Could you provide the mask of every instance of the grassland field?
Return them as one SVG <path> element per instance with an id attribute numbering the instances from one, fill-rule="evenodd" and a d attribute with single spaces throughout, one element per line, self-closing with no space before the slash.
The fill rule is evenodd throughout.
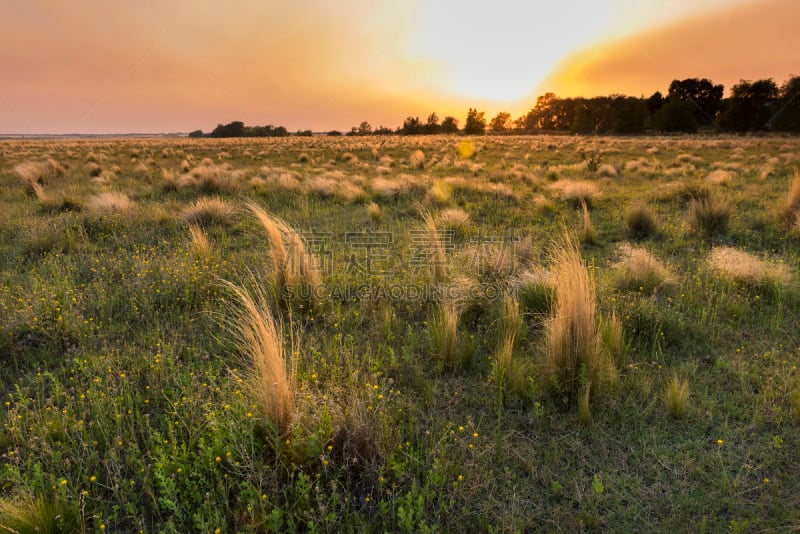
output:
<path id="1" fill-rule="evenodd" d="M 548 136 L 462 137 L 371 138 L 7 140 L 0 146 L 0 532 L 434 532 L 791 532 L 800 527 L 800 140 L 792 137 L 592 137 Z"/>

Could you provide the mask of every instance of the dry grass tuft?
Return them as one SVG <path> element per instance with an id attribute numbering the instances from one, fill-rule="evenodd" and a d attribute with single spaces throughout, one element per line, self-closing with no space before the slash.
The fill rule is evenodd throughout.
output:
<path id="1" fill-rule="evenodd" d="M 610 316 L 601 318 L 599 324 L 599 330 L 602 347 L 606 352 L 611 361 L 616 365 L 617 369 L 623 368 L 628 364 L 629 347 L 624 334 L 624 328 L 621 320 L 614 309 Z"/>
<path id="2" fill-rule="evenodd" d="M 248 361 L 249 372 L 248 381 L 248 389 L 255 400 L 263 418 L 280 435 L 286 434 L 290 429 L 295 415 L 295 390 L 296 362 L 293 356 L 295 350 L 285 351 L 281 331 L 269 307 L 269 300 L 262 291 L 256 291 L 254 295 L 241 287 L 229 282 L 223 282 L 234 298 L 234 302 L 229 304 L 230 316 L 228 327 L 235 336 L 237 348 Z"/>
<path id="3" fill-rule="evenodd" d="M 190 173 L 197 187 L 202 191 L 206 193 L 234 193 L 238 191 L 239 187 L 243 180 L 244 173 L 240 171 L 232 171 L 229 164 L 215 165 L 205 158 L 199 166 L 195 167 Z"/>
<path id="4" fill-rule="evenodd" d="M 657 229 L 657 224 L 655 216 L 644 203 L 637 203 L 628 209 L 625 213 L 624 218 L 624 222 L 626 234 L 629 238 L 639 240 L 647 238 L 656 233 Z"/>
<path id="5" fill-rule="evenodd" d="M 52 159 L 47 159 L 46 161 L 40 162 L 23 162 L 16 165 L 13 170 L 19 176 L 26 188 L 28 193 L 34 196 L 35 192 L 32 188 L 36 185 L 45 185 L 51 178 L 63 175 L 64 169 L 59 163 Z"/>
<path id="6" fill-rule="evenodd" d="M 172 192 L 177 191 L 180 187 L 178 180 L 176 178 L 175 174 L 172 170 L 161 168 L 162 180 L 163 178 L 162 188 L 164 192 Z"/>
<path id="7" fill-rule="evenodd" d="M 427 192 L 424 200 L 426 204 L 434 203 L 440 205 L 446 204 L 449 200 L 452 194 L 453 188 L 449 183 L 443 180 L 436 180 Z"/>
<path id="8" fill-rule="evenodd" d="M 707 180 L 710 183 L 714 185 L 726 186 L 730 185 L 733 181 L 734 176 L 732 172 L 724 169 L 717 169 L 709 173 Z"/>
<path id="9" fill-rule="evenodd" d="M 202 227 L 196 224 L 190 224 L 189 228 L 190 236 L 190 250 L 195 258 L 200 259 L 209 259 L 213 254 L 213 247 Z"/>
<path id="10" fill-rule="evenodd" d="M 438 222 L 446 229 L 462 232 L 470 225 L 470 218 L 468 213 L 460 208 L 449 208 L 441 211 L 438 216 Z"/>
<path id="11" fill-rule="evenodd" d="M 605 351 L 601 350 L 598 336 L 595 285 L 575 243 L 568 237 L 565 243 L 555 250 L 555 262 L 552 272 L 552 278 L 555 289 L 555 298 L 549 318 L 545 324 L 546 352 L 546 372 L 550 383 L 558 393 L 567 395 L 575 399 L 586 398 L 587 410 L 589 391 L 599 391 L 603 385 L 613 382 L 616 378 L 616 369 Z"/>
<path id="12" fill-rule="evenodd" d="M 82 519 L 76 506 L 72 506 L 67 500 L 57 497 L 53 500 L 42 497 L 18 496 L 14 499 L 0 498 L 0 531 L 19 534 L 36 533 L 47 533 L 80 532 L 85 531 Z"/>
<path id="13" fill-rule="evenodd" d="M 427 232 L 430 245 L 430 269 L 432 282 L 437 284 L 443 283 L 447 280 L 446 265 L 446 257 L 444 247 L 442 243 L 434 220 L 430 212 L 418 205 L 418 210 L 423 219 L 424 224 Z"/>
<path id="14" fill-rule="evenodd" d="M 707 262 L 712 270 L 738 283 L 753 287 L 776 286 L 785 286 L 791 281 L 791 274 L 786 265 L 763 260 L 747 252 L 730 247 L 723 246 L 714 248 L 709 254 Z"/>
<path id="15" fill-rule="evenodd" d="M 274 286 L 275 294 L 284 302 L 288 304 L 293 303 L 306 310 L 315 308 L 319 303 L 322 285 L 319 266 L 316 258 L 308 250 L 301 236 L 285 222 L 269 214 L 257 204 L 250 202 L 247 206 L 264 228 L 270 245 L 274 276 Z"/>
<path id="16" fill-rule="evenodd" d="M 236 210 L 230 203 L 219 197 L 203 197 L 199 198 L 183 210 L 181 215 L 183 220 L 187 223 L 203 227 L 213 225 L 228 226 L 232 225 L 236 217 Z"/>
<path id="17" fill-rule="evenodd" d="M 88 207 L 90 211 L 103 214 L 118 213 L 123 213 L 128 211 L 133 207 L 133 203 L 127 195 L 117 192 L 105 192 L 94 196 L 90 199 Z"/>
<path id="18" fill-rule="evenodd" d="M 688 379 L 680 379 L 676 372 L 667 384 L 664 391 L 663 397 L 666 408 L 669 415 L 674 418 L 682 418 L 688 412 L 690 389 Z"/>
<path id="19" fill-rule="evenodd" d="M 430 330 L 434 353 L 439 359 L 445 371 L 453 371 L 459 366 L 458 335 L 458 325 L 460 313 L 460 309 L 457 303 L 448 299 L 444 299 L 436 304 L 430 322 Z"/>
<path id="20" fill-rule="evenodd" d="M 617 177 L 618 171 L 616 167 L 608 163 L 599 165 L 597 172 L 597 175 L 601 177 L 608 177 L 610 178 Z"/>
<path id="21" fill-rule="evenodd" d="M 620 260 L 613 266 L 615 270 L 615 284 L 618 289 L 627 290 L 654 292 L 665 286 L 671 286 L 674 282 L 669 269 L 658 259 L 644 248 L 632 246 L 628 244 L 622 244 L 619 248 Z"/>
<path id="22" fill-rule="evenodd" d="M 367 206 L 367 212 L 371 220 L 375 222 L 380 222 L 383 217 L 383 213 L 379 205 L 374 202 L 370 202 Z"/>
<path id="23" fill-rule="evenodd" d="M 593 227 L 588 207 L 585 201 L 581 200 L 583 224 L 580 234 L 580 240 L 582 244 L 593 245 L 598 243 L 598 235 Z"/>
<path id="24" fill-rule="evenodd" d="M 800 228 L 800 171 L 794 169 L 793 176 L 789 191 L 783 206 L 780 212 L 779 217 L 783 225 L 789 228 L 796 225 Z"/>
<path id="25" fill-rule="evenodd" d="M 586 181 L 560 181 L 551 184 L 550 188 L 555 191 L 566 201 L 575 207 L 580 207 L 583 201 L 591 208 L 593 200 L 600 194 L 597 186 L 594 182 Z"/>
<path id="26" fill-rule="evenodd" d="M 498 329 L 495 350 L 495 356 L 492 373 L 493 377 L 499 385 L 502 392 L 513 391 L 520 393 L 525 386 L 527 376 L 517 376 L 524 370 L 513 358 L 514 350 L 523 327 L 523 323 L 519 303 L 514 297 L 506 296 L 503 303 L 502 313 L 498 322 Z"/>
<path id="27" fill-rule="evenodd" d="M 694 199 L 690 201 L 688 209 L 688 223 L 691 230 L 710 239 L 717 234 L 726 233 L 731 213 L 731 209 L 728 203 L 723 199 L 713 196 L 707 199 Z"/>
<path id="28" fill-rule="evenodd" d="M 417 149 L 411 153 L 409 160 L 412 168 L 420 169 L 424 169 L 425 165 L 425 153 L 421 150 Z"/>

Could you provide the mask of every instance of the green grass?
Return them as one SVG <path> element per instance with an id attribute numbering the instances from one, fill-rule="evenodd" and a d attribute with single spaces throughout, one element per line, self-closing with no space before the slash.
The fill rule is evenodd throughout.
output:
<path id="1" fill-rule="evenodd" d="M 795 207 L 798 140 L 790 138 L 505 137 L 385 139 L 379 147 L 368 138 L 36 140 L 0 142 L 0 529 L 124 532 L 419 531 L 790 531 L 800 525 L 800 482 L 795 454 L 800 444 L 800 242 L 788 229 Z M 272 348 L 281 350 L 291 414 L 273 402 L 279 379 L 254 367 L 252 356 L 268 345 L 241 342 L 270 316 L 273 322 Z M 563 273 L 551 252 L 584 229 L 581 200 L 591 209 L 592 245 L 572 249 L 586 285 Z M 547 360 L 558 346 L 584 352 L 563 374 Z M 247 295 L 261 295 L 246 316 L 225 283 L 246 283 Z M 591 173 L 580 154 L 597 154 L 617 172 Z M 717 168 L 736 176 L 722 185 L 706 179 Z M 579 365 L 589 352 L 615 366 Z M 762 165 L 775 157 L 767 176 Z"/>

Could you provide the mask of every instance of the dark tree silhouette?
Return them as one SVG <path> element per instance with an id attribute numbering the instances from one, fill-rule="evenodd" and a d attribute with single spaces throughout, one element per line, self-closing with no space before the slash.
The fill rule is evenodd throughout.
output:
<path id="1" fill-rule="evenodd" d="M 673 80 L 669 87 L 667 98 L 671 101 L 678 100 L 692 104 L 691 111 L 698 125 L 709 126 L 713 124 L 719 111 L 724 91 L 724 85 L 715 85 L 708 79 L 689 78 L 682 80 Z"/>
<path id="2" fill-rule="evenodd" d="M 436 134 L 440 133 L 442 127 L 439 123 L 438 115 L 433 111 L 427 118 L 426 124 L 424 126 L 424 132 L 427 134 Z"/>
<path id="3" fill-rule="evenodd" d="M 474 108 L 469 108 L 466 120 L 465 122 L 464 133 L 469 134 L 481 134 L 485 133 L 486 125 L 485 112 L 479 112 Z"/>
<path id="4" fill-rule="evenodd" d="M 441 132 L 447 134 L 454 134 L 459 132 L 459 120 L 451 116 L 446 116 L 443 120 L 441 126 Z"/>
<path id="5" fill-rule="evenodd" d="M 506 112 L 499 112 L 490 122 L 490 129 L 495 132 L 504 132 L 508 130 L 511 124 L 511 117 L 510 113 Z"/>
<path id="6" fill-rule="evenodd" d="M 777 103 L 777 108 L 772 119 L 772 125 L 774 130 L 793 132 L 800 132 L 800 76 L 793 76 L 784 83 L 780 90 L 780 98 Z"/>
<path id="7" fill-rule="evenodd" d="M 420 117 L 416 117 L 408 116 L 405 120 L 401 129 L 400 128 L 400 133 L 404 135 L 418 135 L 424 133 L 423 125 L 419 118 Z"/>
<path id="8" fill-rule="evenodd" d="M 776 102 L 780 93 L 776 83 L 771 78 L 752 82 L 744 80 L 733 86 L 731 97 L 728 102 L 728 108 L 720 119 L 721 126 L 726 129 L 741 132 L 756 132 L 771 128 L 771 120 Z"/>

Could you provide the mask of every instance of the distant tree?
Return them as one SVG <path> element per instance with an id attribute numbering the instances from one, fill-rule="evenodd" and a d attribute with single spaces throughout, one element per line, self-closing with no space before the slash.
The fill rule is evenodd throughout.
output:
<path id="1" fill-rule="evenodd" d="M 394 133 L 393 130 L 387 127 L 383 126 L 379 126 L 373 133 L 376 135 L 391 135 Z"/>
<path id="2" fill-rule="evenodd" d="M 372 128 L 368 121 L 362 121 L 360 125 L 359 126 L 357 131 L 359 135 L 370 135 L 372 132 Z"/>
<path id="3" fill-rule="evenodd" d="M 409 116 L 405 120 L 401 129 L 400 132 L 405 135 L 418 135 L 423 133 L 423 125 L 419 118 L 420 117 L 416 117 Z"/>
<path id="4" fill-rule="evenodd" d="M 436 113 L 432 112 L 427 118 L 426 124 L 424 126 L 424 132 L 427 134 L 436 134 L 440 133 L 442 128 L 439 123 L 439 119 Z"/>
<path id="5" fill-rule="evenodd" d="M 276 126 L 278 127 L 273 128 L 272 135 L 274 137 L 285 137 L 289 136 L 289 132 L 288 131 L 285 127 L 281 126 Z M 311 131 L 309 130 L 305 130 L 309 132 Z"/>
<path id="6" fill-rule="evenodd" d="M 670 99 L 656 112 L 653 123 L 656 130 L 667 132 L 676 132 L 693 133 L 697 132 L 698 124 L 693 111 L 694 105 L 689 102 L 676 99 L 674 100 Z"/>
<path id="7" fill-rule="evenodd" d="M 575 98 L 573 105 L 573 115 L 572 122 L 569 127 L 569 130 L 574 133 L 585 134 L 590 134 L 595 133 L 597 126 L 593 103 L 591 99 L 581 98 Z"/>
<path id="8" fill-rule="evenodd" d="M 533 123 L 534 129 L 543 130 L 556 130 L 558 122 L 558 97 L 553 93 L 549 92 L 537 97 L 537 101 L 533 111 Z"/>
<path id="9" fill-rule="evenodd" d="M 314 135 L 313 134 L 312 130 L 298 130 L 295 135 L 295 136 L 302 137 L 311 137 Z"/>
<path id="10" fill-rule="evenodd" d="M 691 110 L 698 125 L 708 126 L 713 124 L 719 112 L 724 91 L 724 85 L 715 85 L 708 79 L 689 78 L 682 80 L 673 80 L 669 86 L 668 97 L 669 101 L 679 100 L 693 104 Z"/>
<path id="11" fill-rule="evenodd" d="M 492 131 L 497 132 L 504 132 L 508 130 L 512 124 L 511 119 L 511 115 L 506 112 L 499 112 L 490 122 L 490 127 Z"/>
<path id="12" fill-rule="evenodd" d="M 657 91 L 647 99 L 647 107 L 650 114 L 652 118 L 658 110 L 664 105 L 665 99 L 662 94 L 658 91 Z"/>
<path id="13" fill-rule="evenodd" d="M 800 132 L 800 76 L 793 76 L 783 84 L 780 90 L 780 95 L 773 121 L 774 129 L 782 131 Z"/>
<path id="14" fill-rule="evenodd" d="M 188 135 L 189 138 L 202 138 L 204 135 L 202 130 L 197 130 L 190 132 Z"/>
<path id="15" fill-rule="evenodd" d="M 234 121 L 225 125 L 219 124 L 209 135 L 210 137 L 215 138 L 242 137 L 245 135 L 245 126 L 243 122 L 239 121 Z"/>
<path id="16" fill-rule="evenodd" d="M 469 108 L 466 120 L 465 122 L 464 133 L 473 135 L 485 133 L 486 125 L 485 112 L 479 112 L 474 108 Z"/>
<path id="17" fill-rule="evenodd" d="M 623 134 L 634 134 L 643 133 L 649 125 L 650 119 L 646 100 L 633 97 L 619 97 L 614 100 L 611 122 L 611 128 L 614 133 Z"/>
<path id="18" fill-rule="evenodd" d="M 338 136 L 342 136 L 342 132 L 341 132 L 337 130 L 332 130 L 327 132 L 327 136 L 338 137 Z"/>
<path id="19" fill-rule="evenodd" d="M 454 134 L 459 132 L 459 120 L 451 116 L 446 116 L 442 122 L 440 132 L 447 134 Z"/>
<path id="20" fill-rule="evenodd" d="M 773 79 L 764 79 L 752 82 L 744 80 L 733 86 L 731 97 L 728 102 L 728 108 L 720 119 L 720 124 L 723 128 L 740 132 L 759 131 L 770 128 L 772 114 L 780 92 Z"/>

